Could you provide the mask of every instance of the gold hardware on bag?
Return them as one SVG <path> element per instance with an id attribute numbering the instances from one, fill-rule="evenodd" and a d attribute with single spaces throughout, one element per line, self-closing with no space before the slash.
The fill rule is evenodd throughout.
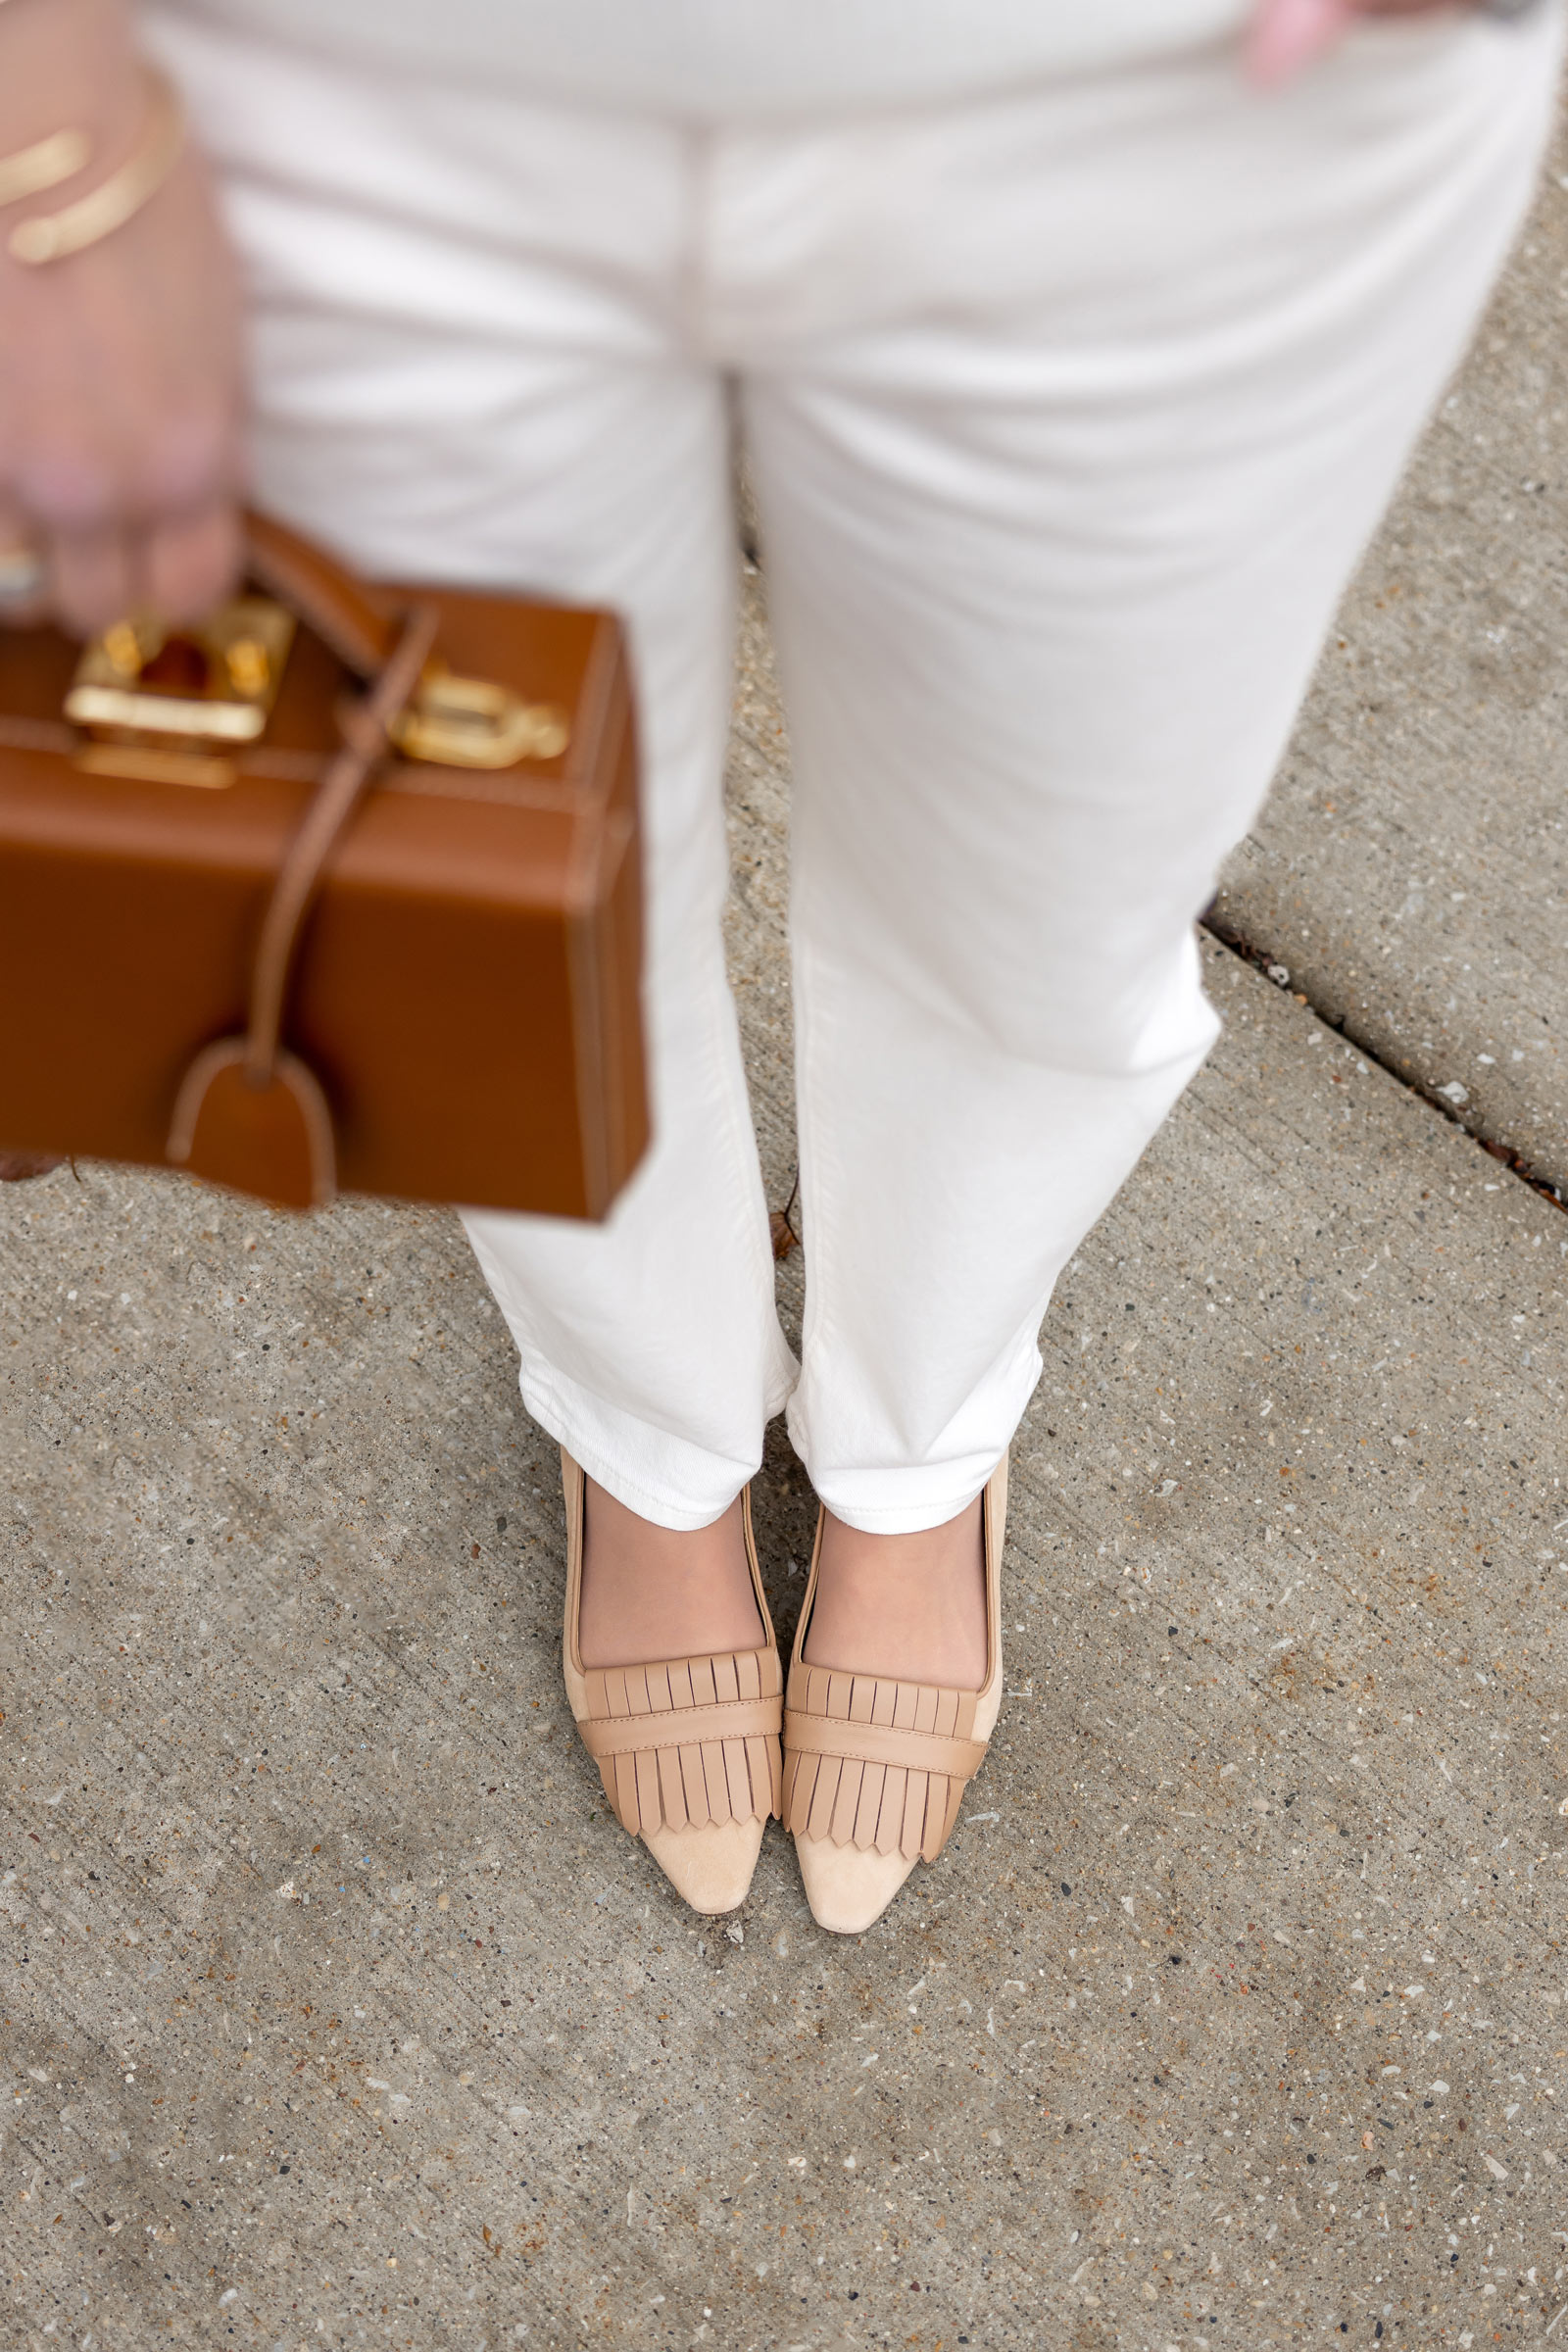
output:
<path id="1" fill-rule="evenodd" d="M 566 751 L 570 733 L 567 715 L 558 705 L 526 703 L 506 689 L 483 679 L 461 676 L 433 662 L 423 675 L 408 708 L 390 723 L 389 732 L 398 749 L 410 761 L 499 770 L 524 760 L 552 760 Z"/>
<path id="2" fill-rule="evenodd" d="M 122 619 L 83 650 L 63 712 L 95 739 L 77 760 L 89 771 L 212 786 L 234 780 L 231 766 L 210 757 L 261 739 L 275 698 L 295 630 L 293 615 L 269 598 L 232 599 L 193 628 L 172 630 L 149 618 Z"/>
<path id="3" fill-rule="evenodd" d="M 261 741 L 275 699 L 296 625 L 286 608 L 266 597 L 232 599 L 196 626 L 172 630 L 147 615 L 122 619 L 84 649 L 64 705 L 64 715 L 94 739 L 77 754 L 77 764 L 91 772 L 214 788 L 233 781 L 236 771 L 224 756 Z M 562 756 L 571 739 L 567 713 L 557 704 L 527 702 L 498 683 L 456 673 L 437 659 L 428 663 L 405 709 L 386 727 L 391 741 L 409 762 L 494 771 Z"/>

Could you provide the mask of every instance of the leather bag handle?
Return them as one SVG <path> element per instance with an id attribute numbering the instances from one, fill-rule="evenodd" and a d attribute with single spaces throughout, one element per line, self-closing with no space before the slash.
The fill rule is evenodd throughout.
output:
<path id="1" fill-rule="evenodd" d="M 283 525 L 251 509 L 244 517 L 247 569 L 283 604 L 305 620 L 346 666 L 364 681 L 373 679 L 390 661 L 399 636 L 398 622 L 385 615 L 347 567 Z"/>
<path id="2" fill-rule="evenodd" d="M 267 905 L 253 960 L 246 1034 L 216 1041 L 195 1057 L 176 1095 L 166 1156 L 194 1173 L 299 1208 L 322 1204 L 335 1195 L 335 1157 L 329 1109 L 319 1083 L 304 1062 L 281 1046 L 281 1025 L 302 931 L 328 861 L 387 743 L 389 728 L 411 697 L 433 652 L 440 613 L 433 603 L 416 602 L 398 622 L 385 617 L 344 568 L 281 526 L 253 514 L 246 518 L 250 570 L 314 628 L 348 666 L 370 681 L 368 693 L 337 712 L 342 741 L 285 855 Z"/>

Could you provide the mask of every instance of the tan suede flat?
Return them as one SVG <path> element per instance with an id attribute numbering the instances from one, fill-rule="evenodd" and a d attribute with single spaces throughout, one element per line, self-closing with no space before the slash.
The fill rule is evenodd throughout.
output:
<path id="1" fill-rule="evenodd" d="M 794 1837 L 803 1883 L 814 1919 L 831 1933 L 862 1934 L 885 1910 L 917 1862 L 939 1857 L 956 1821 L 964 1788 L 982 1764 L 1004 1695 L 1000 1618 L 1000 1567 L 1005 1529 L 1007 1463 L 1005 1456 L 983 1492 L 982 1521 L 987 1611 L 987 1676 L 978 1692 L 813 1666 L 803 1658 L 816 1590 L 824 1514 L 819 1515 L 809 1580 L 795 1640 L 784 1715 L 784 1824 Z"/>
<path id="2" fill-rule="evenodd" d="M 742 1496 L 744 1537 L 753 1589 L 767 1642 L 758 1649 L 611 1668 L 585 1668 L 580 1655 L 579 1626 L 586 1476 L 563 1448 L 562 1461 L 567 1523 L 567 1565 L 563 1654 L 566 1694 L 583 1742 L 598 1763 L 609 1803 L 621 1827 L 644 1841 L 682 1898 L 695 1910 L 711 1916 L 738 1908 L 749 1889 L 766 1820 L 781 1810 L 782 1666 L 758 1568 L 748 1491 Z"/>

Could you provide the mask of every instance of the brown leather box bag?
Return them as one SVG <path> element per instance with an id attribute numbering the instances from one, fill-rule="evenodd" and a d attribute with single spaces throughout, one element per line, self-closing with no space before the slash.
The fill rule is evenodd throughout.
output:
<path id="1" fill-rule="evenodd" d="M 313 1206 L 342 1192 L 602 1219 L 641 1156 L 648 1131 L 639 996 L 641 912 L 635 736 L 622 632 L 611 614 L 453 591 L 368 588 L 279 525 L 251 517 L 247 588 L 198 629 L 173 634 L 126 621 L 85 650 L 49 628 L 0 632 L 0 1142 L 12 1150 L 175 1166 L 283 1205 Z"/>

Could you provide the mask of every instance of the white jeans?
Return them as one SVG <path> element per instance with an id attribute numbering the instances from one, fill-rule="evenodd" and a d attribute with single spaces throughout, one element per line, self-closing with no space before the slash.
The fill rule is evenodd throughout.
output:
<path id="1" fill-rule="evenodd" d="M 1528 198 L 1548 116 L 1558 26 L 1453 19 L 1370 30 L 1281 96 L 1250 94 L 1227 48 L 938 108 L 725 128 L 514 99 L 321 60 L 181 12 L 154 23 L 219 161 L 255 289 L 256 466 L 263 500 L 368 566 L 602 601 L 630 618 L 645 740 L 656 1143 L 606 1227 L 472 1214 L 467 1230 L 519 1347 L 528 1409 L 625 1503 L 673 1528 L 715 1518 L 760 1462 L 763 1422 L 780 1408 L 819 1494 L 846 1522 L 888 1532 L 939 1523 L 974 1495 L 1006 1446 L 1038 1375 L 1037 1332 L 1057 1275 L 1126 1176 L 1214 1039 L 1192 936 L 1222 853 L 1247 827 L 1281 751 L 1336 600 L 1472 323 Z M 794 752 L 792 931 L 808 1304 L 799 1368 L 777 1325 L 767 1224 L 719 938 L 726 864 L 719 791 L 730 686 L 734 549 L 725 381 L 739 387 Z"/>

